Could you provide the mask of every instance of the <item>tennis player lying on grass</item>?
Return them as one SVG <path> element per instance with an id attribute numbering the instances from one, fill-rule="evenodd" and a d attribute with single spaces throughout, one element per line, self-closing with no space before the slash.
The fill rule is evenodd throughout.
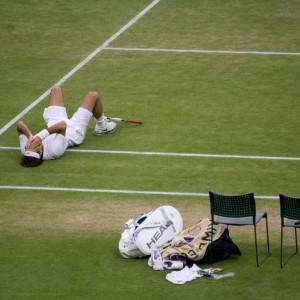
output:
<path id="1" fill-rule="evenodd" d="M 69 120 L 64 105 L 64 100 L 62 91 L 60 87 L 54 86 L 51 91 L 49 102 L 49 107 L 45 108 L 43 116 L 47 124 L 48 128 L 41 131 L 34 136 L 25 124 L 21 120 L 18 124 L 17 129 L 19 136 L 21 151 L 23 155 L 20 164 L 25 167 L 35 167 L 41 164 L 45 160 L 56 159 L 63 155 L 66 149 L 69 147 L 81 144 L 83 142 L 88 124 L 92 116 L 95 118 L 96 124 L 94 131 L 95 136 L 113 132 L 117 125 L 113 122 L 108 122 L 108 120 L 103 114 L 103 109 L 101 100 L 97 92 L 89 92 L 84 98 L 77 112 Z"/>

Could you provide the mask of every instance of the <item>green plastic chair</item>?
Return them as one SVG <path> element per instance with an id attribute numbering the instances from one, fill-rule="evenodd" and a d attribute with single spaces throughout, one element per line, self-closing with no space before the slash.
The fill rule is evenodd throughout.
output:
<path id="1" fill-rule="evenodd" d="M 256 262 L 258 267 L 262 265 L 265 261 L 271 254 L 269 244 L 268 223 L 267 216 L 267 212 L 256 212 L 256 208 L 254 194 L 250 193 L 238 195 L 224 195 L 215 193 L 211 191 L 209 193 L 210 198 L 212 226 L 211 231 L 211 243 L 213 239 L 213 225 L 222 224 L 237 226 L 253 225 L 254 227 L 255 242 L 256 258 Z M 258 250 L 256 228 L 256 224 L 264 217 L 266 221 L 266 227 L 267 247 L 268 253 L 264 259 L 260 263 L 258 257 Z M 211 247 L 211 264 L 213 261 L 213 247 Z M 218 216 L 216 220 L 214 216 Z"/>
<path id="2" fill-rule="evenodd" d="M 281 257 L 280 262 L 281 268 L 283 268 L 285 264 L 289 261 L 292 256 L 296 255 L 298 251 L 297 238 L 297 228 L 300 228 L 300 224 L 296 224 L 294 220 L 300 220 L 300 198 L 292 197 L 281 194 L 279 194 L 280 201 L 281 221 Z M 283 254 L 283 231 L 284 227 L 293 227 L 295 232 L 295 246 L 296 244 L 295 252 L 291 254 L 288 258 L 284 263 L 282 262 Z M 284 223 L 285 219 L 286 217 L 286 222 Z"/>

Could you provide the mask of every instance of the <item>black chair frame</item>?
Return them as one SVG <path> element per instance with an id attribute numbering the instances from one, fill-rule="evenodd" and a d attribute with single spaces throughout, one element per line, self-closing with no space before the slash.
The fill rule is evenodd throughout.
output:
<path id="1" fill-rule="evenodd" d="M 253 225 L 254 227 L 255 248 L 256 254 L 256 263 L 258 267 L 262 265 L 271 254 L 270 250 L 269 241 L 268 225 L 267 212 L 256 212 L 256 208 L 254 194 L 250 193 L 238 195 L 228 195 L 218 194 L 211 191 L 209 192 L 211 207 L 211 219 L 212 223 L 211 230 L 211 244 L 213 240 L 213 225 L 223 224 L 235 226 L 242 226 Z M 259 262 L 258 252 L 257 233 L 256 224 L 263 218 L 265 218 L 266 226 L 267 248 L 268 253 L 267 254 L 262 261 Z M 211 264 L 213 261 L 213 247 L 211 247 Z M 217 219 L 214 218 L 218 215 Z"/>
<path id="2" fill-rule="evenodd" d="M 297 234 L 297 228 L 300 228 L 300 224 L 296 224 L 294 220 L 300 220 L 300 198 L 292 197 L 283 194 L 279 194 L 280 202 L 281 225 L 281 244 L 280 265 L 282 269 L 292 257 L 298 253 Z M 295 252 L 289 255 L 289 256 L 283 263 L 283 239 L 284 227 L 287 227 L 294 228 L 295 240 Z"/>

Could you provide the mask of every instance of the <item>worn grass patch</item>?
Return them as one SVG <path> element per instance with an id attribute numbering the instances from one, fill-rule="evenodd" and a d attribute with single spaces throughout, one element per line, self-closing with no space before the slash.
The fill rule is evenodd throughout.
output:
<path id="1" fill-rule="evenodd" d="M 74 236 L 83 234 L 87 235 L 102 234 L 103 232 L 110 231 L 121 233 L 124 228 L 124 224 L 128 219 L 137 217 L 141 213 L 147 213 L 162 205 L 171 205 L 177 208 L 181 214 L 185 228 L 193 225 L 202 219 L 210 217 L 210 206 L 208 197 L 155 196 L 151 195 L 132 195 L 93 193 L 69 192 L 25 191 L 20 191 L 2 190 L 1 193 L 5 199 L 0 202 L 1 232 L 11 233 L 31 230 L 41 232 L 57 231 L 58 232 L 68 232 Z M 273 200 L 257 200 L 257 211 L 267 211 L 271 241 L 277 244 L 280 233 L 279 201 Z M 246 242 L 249 238 L 250 227 L 231 227 L 232 233 Z M 263 221 L 258 224 L 258 236 L 263 238 L 265 231 L 265 225 Z M 21 200 L 18 194 L 22 194 Z"/>

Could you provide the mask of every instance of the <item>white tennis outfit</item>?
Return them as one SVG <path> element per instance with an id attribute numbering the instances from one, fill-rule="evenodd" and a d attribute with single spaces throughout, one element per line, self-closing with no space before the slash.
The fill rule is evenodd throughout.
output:
<path id="1" fill-rule="evenodd" d="M 52 134 L 44 139 L 42 142 L 43 144 L 43 160 L 47 160 L 59 158 L 61 156 L 62 156 L 67 148 L 72 146 L 81 144 L 83 142 L 88 124 L 93 114 L 88 110 L 84 108 L 80 107 L 74 115 L 69 120 L 67 114 L 65 107 L 57 106 L 49 106 L 51 107 L 45 108 L 43 116 L 46 122 L 48 127 L 56 124 L 62 121 L 65 121 L 67 125 L 66 132 L 66 136 L 56 133 Z M 25 146 L 28 139 L 27 139 L 26 135 L 23 134 L 19 136 L 20 141 L 20 145 L 22 154 L 26 153 L 25 152 Z"/>

